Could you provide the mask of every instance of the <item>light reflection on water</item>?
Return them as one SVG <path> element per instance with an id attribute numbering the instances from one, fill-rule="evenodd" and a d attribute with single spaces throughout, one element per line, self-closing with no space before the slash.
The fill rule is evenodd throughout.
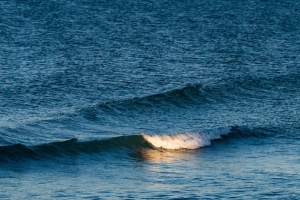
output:
<path id="1" fill-rule="evenodd" d="M 176 150 L 156 149 L 142 149 L 138 151 L 136 155 L 139 160 L 142 161 L 157 163 L 167 163 L 178 162 L 182 162 L 185 160 L 190 160 L 194 159 L 198 157 L 200 152 L 200 149 L 194 150 L 186 150 L 182 149 Z"/>

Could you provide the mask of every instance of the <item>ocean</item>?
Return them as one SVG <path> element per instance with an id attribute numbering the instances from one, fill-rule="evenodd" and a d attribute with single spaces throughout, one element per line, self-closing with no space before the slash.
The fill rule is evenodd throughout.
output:
<path id="1" fill-rule="evenodd" d="M 0 199 L 300 199 L 300 19 L 300 1 L 296 0 L 142 0 L 0 0 Z"/>

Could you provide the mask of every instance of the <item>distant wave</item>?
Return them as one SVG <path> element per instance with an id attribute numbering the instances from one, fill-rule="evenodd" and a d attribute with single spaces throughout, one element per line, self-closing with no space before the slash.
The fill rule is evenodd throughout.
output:
<path id="1" fill-rule="evenodd" d="M 66 119 L 72 118 L 75 116 L 80 116 L 86 119 L 93 121 L 99 118 L 107 118 L 107 116 L 117 116 L 124 114 L 135 114 L 146 113 L 156 111 L 169 111 L 170 109 L 179 109 L 200 106 L 204 106 L 208 104 L 214 105 L 235 101 L 239 99 L 243 99 L 250 96 L 254 98 L 271 98 L 268 96 L 274 93 L 275 98 L 278 91 L 271 91 L 273 90 L 277 90 L 278 87 L 272 87 L 280 81 L 286 89 L 284 90 L 292 90 L 299 85 L 299 74 L 294 75 L 289 77 L 283 76 L 268 78 L 254 77 L 246 75 L 222 80 L 214 85 L 207 85 L 199 83 L 189 83 L 179 87 L 165 91 L 160 92 L 143 96 L 129 97 L 121 99 L 116 99 L 100 102 L 90 105 L 80 106 L 75 109 L 67 109 L 64 114 L 60 113 L 59 116 L 55 115 L 47 118 L 45 121 L 59 121 L 61 118 Z"/>
<path id="2" fill-rule="evenodd" d="M 122 107 L 123 108 L 131 105 L 132 106 L 157 106 L 167 104 L 172 104 L 176 106 L 183 107 L 186 105 L 195 103 L 201 101 L 205 100 L 205 95 L 203 90 L 203 86 L 200 84 L 188 84 L 184 86 L 183 87 L 163 92 L 146 96 L 139 97 L 135 97 L 131 99 L 127 99 L 116 101 L 114 101 L 107 103 L 97 105 L 100 107 L 110 105 L 116 106 L 120 108 Z"/>
<path id="3" fill-rule="evenodd" d="M 166 109 L 172 107 L 184 108 L 195 105 L 200 105 L 208 102 L 208 98 L 210 95 L 210 89 L 205 87 L 200 84 L 188 84 L 182 87 L 159 93 L 146 96 L 130 98 L 118 100 L 114 100 L 106 102 L 102 102 L 96 105 L 89 107 L 81 109 L 80 112 L 83 116 L 89 119 L 92 119 L 96 116 L 98 112 L 103 112 L 111 114 L 118 114 L 126 112 L 143 112 L 149 110 L 158 108 L 161 109 Z"/>
<path id="4" fill-rule="evenodd" d="M 153 109 L 164 109 L 172 107 L 184 108 L 192 106 L 201 105 L 208 103 L 216 104 L 230 101 L 245 97 L 250 95 L 254 97 L 259 98 L 266 93 L 271 93 L 276 91 L 274 94 L 277 94 L 277 87 L 275 87 L 279 81 L 282 85 L 288 91 L 299 87 L 299 74 L 297 73 L 287 76 L 280 76 L 268 78 L 264 77 L 243 76 L 225 79 L 214 85 L 207 85 L 199 83 L 190 83 L 177 88 L 162 92 L 144 96 L 114 100 L 103 102 L 97 104 L 80 110 L 80 113 L 89 118 L 94 117 L 97 112 L 101 111 L 112 114 L 113 113 L 119 114 L 124 112 L 139 111 L 145 111 Z"/>
<path id="5" fill-rule="evenodd" d="M 20 144 L 16 144 L 8 146 L 0 146 L 0 162 L 6 162 L 22 160 L 36 160 L 60 157 L 65 156 L 76 156 L 80 154 L 96 154 L 101 152 L 116 151 L 137 151 L 141 149 L 155 149 L 160 148 L 168 150 L 169 149 L 195 149 L 211 145 L 213 140 L 252 137 L 264 137 L 264 134 L 254 132 L 245 128 L 233 127 L 229 128 L 222 128 L 205 132 L 206 133 L 184 133 L 164 134 L 160 135 L 156 134 L 148 134 L 142 133 L 137 135 L 116 137 L 108 139 L 87 141 L 79 141 L 75 138 L 60 142 L 56 142 L 33 146 L 27 146 Z"/>

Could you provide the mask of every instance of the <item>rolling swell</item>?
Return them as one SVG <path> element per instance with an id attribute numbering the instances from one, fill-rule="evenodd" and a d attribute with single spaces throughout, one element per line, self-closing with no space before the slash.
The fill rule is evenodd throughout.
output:
<path id="1" fill-rule="evenodd" d="M 60 142 L 56 142 L 33 146 L 26 146 L 22 144 L 16 144 L 8 146 L 0 146 L 0 162 L 6 162 L 28 160 L 40 160 L 57 158 L 67 156 L 71 157 L 80 155 L 81 154 L 94 154 L 112 151 L 125 153 L 129 151 L 137 151 L 144 149 L 162 149 L 169 150 L 192 149 L 196 149 L 207 146 L 210 146 L 212 141 L 217 140 L 237 139 L 252 137 L 266 137 L 262 132 L 252 131 L 246 128 L 234 127 L 230 128 L 222 128 L 201 133 L 184 133 L 153 135 L 143 133 L 138 135 L 114 137 L 109 139 L 85 141 L 80 142 L 75 138 Z"/>
<path id="2" fill-rule="evenodd" d="M 89 119 L 93 119 L 99 112 L 103 112 L 106 114 L 114 114 L 118 115 L 133 111 L 137 113 L 152 111 L 154 109 L 158 109 L 162 110 L 172 108 L 186 108 L 190 106 L 201 105 L 207 103 L 211 101 L 215 101 L 216 94 L 212 91 L 210 87 L 207 87 L 201 84 L 187 84 L 185 86 L 171 90 L 146 96 L 130 98 L 119 100 L 114 100 L 100 103 L 94 106 L 87 107 L 80 110 L 80 114 Z M 219 95 L 219 92 L 216 93 Z"/>
<path id="3" fill-rule="evenodd" d="M 159 107 L 168 105 L 172 105 L 180 107 L 185 107 L 197 103 L 205 102 L 206 100 L 205 93 L 203 85 L 199 84 L 187 84 L 186 86 L 168 91 L 141 97 L 135 97 L 131 99 L 126 99 L 118 101 L 114 101 L 107 103 L 103 104 L 99 104 L 98 107 L 100 108 L 104 107 L 105 108 L 112 106 L 118 109 L 123 110 L 130 109 L 133 107 L 155 107 L 159 106 Z"/>
<path id="4" fill-rule="evenodd" d="M 117 100 L 113 100 L 99 103 L 93 106 L 87 107 L 80 109 L 80 113 L 86 117 L 90 118 L 96 115 L 98 111 L 103 112 L 106 114 L 120 114 L 133 111 L 137 113 L 142 112 L 150 112 L 155 109 L 164 110 L 162 109 L 168 110 L 171 108 L 184 108 L 196 106 L 201 106 L 209 104 L 217 105 L 223 103 L 232 103 L 232 101 L 238 101 L 247 97 L 258 99 L 272 99 L 277 98 L 279 92 L 286 95 L 284 96 L 289 96 L 299 92 L 294 89 L 299 87 L 299 72 L 296 70 L 294 74 L 278 75 L 273 74 L 273 76 L 269 77 L 250 75 L 244 75 L 232 78 L 225 76 L 216 83 L 207 85 L 198 83 L 190 83 L 178 88 L 162 92 L 139 97 L 128 98 Z M 280 87 L 277 83 L 281 83 Z"/>

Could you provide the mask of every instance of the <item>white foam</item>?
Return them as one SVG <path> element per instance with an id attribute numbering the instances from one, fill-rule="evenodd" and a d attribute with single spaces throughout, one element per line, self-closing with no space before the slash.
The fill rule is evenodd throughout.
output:
<path id="1" fill-rule="evenodd" d="M 212 140 L 219 139 L 221 138 L 221 135 L 225 135 L 229 133 L 229 129 L 223 128 L 224 129 L 213 130 L 215 131 L 210 131 L 206 133 L 186 133 L 170 134 L 156 135 L 152 135 L 141 133 L 145 140 L 146 140 L 154 146 L 159 148 L 170 149 L 196 149 L 201 147 L 208 146 L 210 145 Z"/>

